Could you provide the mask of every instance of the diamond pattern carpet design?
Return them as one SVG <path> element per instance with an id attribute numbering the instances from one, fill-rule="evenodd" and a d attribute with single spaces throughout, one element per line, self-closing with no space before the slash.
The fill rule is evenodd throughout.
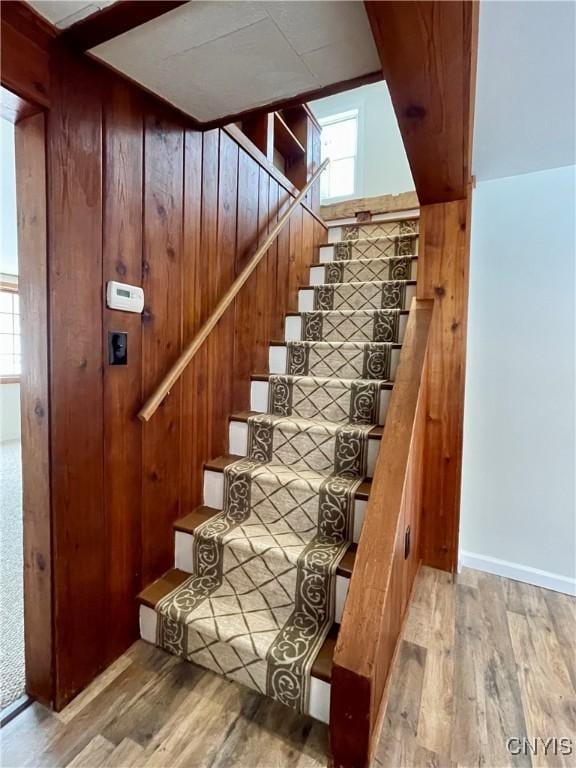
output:
<path id="1" fill-rule="evenodd" d="M 250 687 L 304 713 L 309 707 L 311 667 L 335 619 L 336 568 L 353 539 L 355 493 L 367 474 L 369 434 L 378 423 L 382 383 L 390 378 L 393 345 L 400 341 L 406 282 L 411 276 L 413 253 L 396 253 L 406 248 L 401 241 L 414 245 L 417 225 L 406 233 L 395 221 L 398 231 L 364 241 L 348 239 L 336 245 L 339 261 L 326 265 L 327 283 L 315 288 L 315 311 L 301 314 L 301 339 L 286 342 L 286 372 L 268 376 L 268 411 L 247 417 L 246 456 L 227 465 L 224 471 L 223 509 L 193 529 L 192 546 L 192 574 L 156 604 L 158 646 Z M 356 259 L 340 256 L 343 249 L 354 255 L 359 247 L 371 255 Z"/>

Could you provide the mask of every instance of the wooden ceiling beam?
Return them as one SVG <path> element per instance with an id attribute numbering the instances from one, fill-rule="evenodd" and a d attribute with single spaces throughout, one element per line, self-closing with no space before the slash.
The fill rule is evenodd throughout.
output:
<path id="1" fill-rule="evenodd" d="M 188 0 L 118 0 L 115 3 L 77 22 L 62 32 L 60 37 L 77 50 L 86 51 L 137 27 L 185 4 Z"/>
<path id="2" fill-rule="evenodd" d="M 477 44 L 478 0 L 455 0 L 448 2 L 441 0 L 388 0 L 384 2 L 366 0 L 365 5 L 403 139 L 419 199 L 421 204 L 444 202 L 465 198 L 471 174 L 471 141 Z"/>

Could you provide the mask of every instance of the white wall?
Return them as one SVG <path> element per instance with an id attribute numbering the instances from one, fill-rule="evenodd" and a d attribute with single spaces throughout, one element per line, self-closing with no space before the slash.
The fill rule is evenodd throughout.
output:
<path id="1" fill-rule="evenodd" d="M 473 165 L 477 181 L 498 178 L 573 164 L 576 138 L 576 78 L 575 55 L 576 27 L 576 3 L 560 0 L 482 0 L 480 7 Z"/>
<path id="2" fill-rule="evenodd" d="M 20 385 L 17 383 L 0 383 L 0 442 L 20 439 Z"/>
<path id="3" fill-rule="evenodd" d="M 18 274 L 17 240 L 16 195 L 14 133 L 13 125 L 0 117 L 0 259 L 0 273 L 10 274 L 14 275 Z"/>
<path id="4" fill-rule="evenodd" d="M 576 5 L 554 0 L 520 0 L 497 2 L 481 0 L 474 135 L 473 172 L 478 183 L 473 195 L 471 259 L 460 546 L 461 563 L 563 591 L 573 592 L 576 567 L 574 379 L 575 249 L 575 130 L 576 98 L 574 61 Z"/>
<path id="5" fill-rule="evenodd" d="M 15 163 L 14 138 L 14 129 L 12 124 L 0 118 L 0 278 L 10 282 L 16 281 L 18 272 Z M 0 383 L 0 441 L 20 439 L 20 385 L 16 383 L 8 384 Z"/>
<path id="6" fill-rule="evenodd" d="M 415 189 L 408 162 L 386 83 L 382 81 L 309 103 L 310 108 L 318 119 L 358 108 L 359 113 L 357 171 L 357 188 L 352 198 L 358 198 L 400 193 Z"/>
<path id="7" fill-rule="evenodd" d="M 460 542 L 462 563 L 563 591 L 573 591 L 576 571 L 575 489 L 575 255 L 576 165 L 479 183 L 473 201 L 464 440 L 464 455 Z"/>

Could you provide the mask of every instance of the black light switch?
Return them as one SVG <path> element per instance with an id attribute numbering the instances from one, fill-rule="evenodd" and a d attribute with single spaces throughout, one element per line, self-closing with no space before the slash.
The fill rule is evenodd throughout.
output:
<path id="1" fill-rule="evenodd" d="M 127 332 L 108 332 L 109 365 L 127 365 Z"/>

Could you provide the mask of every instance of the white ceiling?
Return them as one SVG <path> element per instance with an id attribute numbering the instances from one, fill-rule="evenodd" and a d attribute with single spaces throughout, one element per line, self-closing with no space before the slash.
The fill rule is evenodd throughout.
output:
<path id="1" fill-rule="evenodd" d="M 195 0 L 92 49 L 90 53 L 198 120 L 205 122 L 303 94 L 321 87 L 379 70 L 380 63 L 362 1 L 320 0 L 301 2 L 204 2 Z"/>
<path id="2" fill-rule="evenodd" d="M 39 13 L 58 28 L 65 28 L 80 20 L 96 12 L 106 6 L 112 4 L 115 0 L 71 0 L 28 0 L 29 4 L 35 8 Z"/>
<path id="3" fill-rule="evenodd" d="M 575 164 L 576 106 L 575 47 L 576 3 L 559 0 L 518 0 L 498 2 L 483 0 L 480 7 L 480 15 L 473 160 L 473 172 L 478 180 L 493 179 Z"/>

